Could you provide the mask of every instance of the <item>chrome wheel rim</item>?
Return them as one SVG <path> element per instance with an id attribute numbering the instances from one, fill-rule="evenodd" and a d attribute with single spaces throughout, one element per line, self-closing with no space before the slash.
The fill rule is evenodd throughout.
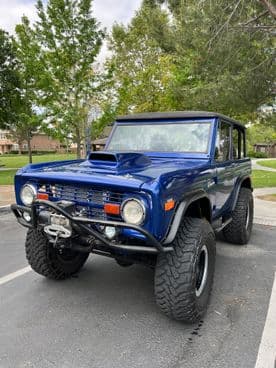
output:
<path id="1" fill-rule="evenodd" d="M 196 277 L 196 289 L 195 293 L 198 298 L 202 293 L 205 287 L 207 281 L 208 269 L 208 251 L 206 245 L 202 245 L 204 246 L 201 248 L 197 264 Z"/>

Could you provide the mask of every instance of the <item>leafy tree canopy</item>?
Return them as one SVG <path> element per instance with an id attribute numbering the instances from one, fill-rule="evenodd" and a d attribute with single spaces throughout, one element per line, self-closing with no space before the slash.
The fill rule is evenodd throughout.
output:
<path id="1" fill-rule="evenodd" d="M 17 40 L 19 51 L 24 55 L 27 68 L 32 74 L 35 87 L 35 93 L 38 104 L 44 106 L 45 115 L 47 124 L 62 138 L 71 136 L 78 146 L 78 156 L 80 156 L 80 150 L 85 134 L 88 113 L 95 96 L 99 92 L 100 81 L 94 70 L 93 65 L 100 50 L 104 33 L 99 27 L 98 23 L 92 14 L 92 0 L 49 0 L 45 8 L 41 0 L 37 1 L 37 13 L 39 19 L 32 28 L 27 18 L 23 18 L 21 24 L 16 27 Z"/>
<path id="2" fill-rule="evenodd" d="M 178 0 L 164 1 L 144 0 L 140 9 L 136 14 L 128 27 L 114 25 L 110 43 L 113 54 L 110 64 L 113 68 L 114 88 L 117 94 L 118 112 L 136 111 L 179 110 L 215 110 L 245 121 L 255 117 L 258 106 L 273 101 L 273 88 L 275 79 L 274 54 L 274 46 L 271 31 L 273 29 L 272 16 L 264 6 L 263 2 L 238 0 L 231 2 L 224 0 L 212 1 Z"/>
<path id="3" fill-rule="evenodd" d="M 162 10 L 159 6 L 151 6 L 147 0 L 127 27 L 117 24 L 113 25 L 112 35 L 110 39 L 110 48 L 113 53 L 113 57 L 109 60 L 108 65 L 113 72 L 113 90 L 117 99 L 117 104 L 116 113 L 123 113 L 139 111 L 147 111 L 166 110 L 171 107 L 170 85 L 172 81 L 174 67 L 172 49 L 173 45 L 171 41 L 172 34 L 168 24 L 168 14 Z"/>
<path id="4" fill-rule="evenodd" d="M 19 92 L 20 82 L 19 76 L 17 70 L 17 64 L 15 52 L 12 41 L 12 38 L 4 31 L 0 29 L 0 127 L 4 128 L 13 123 L 17 120 L 17 113 L 20 106 L 20 96 Z"/>

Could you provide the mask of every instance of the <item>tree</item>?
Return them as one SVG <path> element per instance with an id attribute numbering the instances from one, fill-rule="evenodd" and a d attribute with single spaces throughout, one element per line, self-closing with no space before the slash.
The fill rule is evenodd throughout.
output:
<path id="1" fill-rule="evenodd" d="M 276 7 L 268 0 L 260 0 L 264 6 L 274 19 L 276 19 Z"/>
<path id="2" fill-rule="evenodd" d="M 116 106 L 115 112 L 120 114 L 132 112 L 167 110 L 171 104 L 169 90 L 173 72 L 173 58 L 170 52 L 171 44 L 167 13 L 162 11 L 158 6 L 151 7 L 148 1 L 144 1 L 141 8 L 131 22 L 129 26 L 125 27 L 123 25 L 115 24 L 112 30 L 112 35 L 110 39 L 110 49 L 113 53 L 112 58 L 108 61 L 107 65 L 113 72 L 113 85 L 112 94 L 115 95 L 114 103 Z"/>
<path id="3" fill-rule="evenodd" d="M 276 133 L 275 128 L 272 127 L 266 124 L 261 120 L 256 123 L 252 124 L 247 130 L 248 150 L 249 151 L 253 151 L 254 147 L 254 144 L 259 143 L 265 143 L 269 145 L 275 144 L 276 140 Z"/>
<path id="4" fill-rule="evenodd" d="M 144 0 L 140 10 L 136 14 L 128 27 L 114 26 L 111 41 L 111 48 L 114 52 L 113 63 L 115 81 L 114 85 L 118 98 L 118 111 L 170 110 L 215 110 L 245 121 L 254 118 L 260 105 L 269 103 L 273 100 L 275 75 L 273 39 L 270 32 L 264 31 L 271 28 L 271 16 L 265 12 L 261 1 L 252 0 L 246 3 L 242 0 L 231 2 L 224 0 L 189 1 L 185 0 Z M 250 29 L 255 20 L 260 27 Z"/>
<path id="5" fill-rule="evenodd" d="M 27 53 L 28 64 L 33 72 L 33 77 L 36 87 L 37 106 L 43 106 L 47 125 L 63 138 L 70 135 L 77 144 L 77 157 L 81 156 L 81 146 L 84 140 L 89 108 L 89 103 L 98 91 L 99 83 L 99 78 L 93 70 L 93 65 L 100 50 L 104 34 L 95 18 L 91 15 L 91 0 L 49 0 L 45 8 L 41 0 L 37 1 L 37 13 L 39 19 L 32 28 L 27 19 L 23 18 L 22 23 L 15 28 L 19 44 Z M 27 50 L 24 38 L 27 34 L 30 44 Z"/>
<path id="6" fill-rule="evenodd" d="M 30 141 L 34 130 L 36 130 L 40 122 L 38 116 L 33 112 L 32 105 L 34 101 L 33 84 L 33 74 L 28 68 L 28 64 L 26 64 L 25 56 L 23 48 L 19 53 L 18 44 L 5 32 L 0 29 L 0 92 L 1 96 L 0 115 L 0 126 L 9 130 L 9 134 L 20 146 L 26 141 L 28 145 L 29 158 L 29 162 L 32 162 L 32 157 Z"/>
<path id="7" fill-rule="evenodd" d="M 270 35 L 259 30 L 252 32 L 243 31 L 239 26 L 260 11 L 261 5 L 253 1 L 242 8 L 241 0 L 231 3 L 225 0 L 197 2 L 192 0 L 187 6 L 187 1 L 182 0 L 178 2 L 177 6 L 170 5 L 174 15 L 176 31 L 177 69 L 174 88 L 175 103 L 177 108 L 186 109 L 199 109 L 216 110 L 237 118 L 248 118 L 253 116 L 260 105 L 270 102 L 273 97 L 275 70 L 273 66 L 273 42 Z"/>
<path id="8" fill-rule="evenodd" d="M 20 83 L 19 76 L 17 70 L 17 64 L 14 47 L 13 48 L 12 38 L 4 31 L 0 29 L 0 127 L 5 128 L 10 124 L 15 122 L 17 118 L 17 113 L 20 106 L 20 100 L 19 87 Z"/>
<path id="9" fill-rule="evenodd" d="M 34 37 L 34 33 L 30 28 L 28 19 L 25 17 L 22 18 L 22 26 L 16 26 L 17 38 L 14 42 L 14 45 L 17 62 L 17 67 L 20 83 L 19 92 L 20 90 L 20 108 L 17 114 L 17 118 L 15 122 L 9 126 L 10 132 L 13 137 L 17 139 L 19 145 L 26 140 L 28 148 L 29 162 L 32 163 L 32 159 L 31 140 L 34 133 L 41 128 L 42 120 L 42 115 L 37 113 L 36 109 L 38 96 L 37 87 L 37 83 L 35 76 L 38 71 L 37 55 L 38 49 L 33 41 Z"/>

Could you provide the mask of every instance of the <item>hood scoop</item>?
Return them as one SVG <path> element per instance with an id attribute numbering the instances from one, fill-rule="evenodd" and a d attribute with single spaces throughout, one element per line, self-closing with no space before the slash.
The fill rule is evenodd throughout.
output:
<path id="1" fill-rule="evenodd" d="M 125 152 L 119 152 L 121 153 L 114 152 L 99 151 L 93 152 L 88 156 L 88 161 L 95 167 L 113 167 L 114 169 L 122 171 L 140 169 L 149 166 L 152 162 L 150 158 L 145 155 L 141 153 Z"/>

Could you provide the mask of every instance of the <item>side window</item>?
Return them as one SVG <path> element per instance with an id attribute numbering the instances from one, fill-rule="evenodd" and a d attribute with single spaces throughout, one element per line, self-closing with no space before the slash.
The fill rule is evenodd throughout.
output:
<path id="1" fill-rule="evenodd" d="M 246 148 L 245 141 L 246 143 L 245 136 L 245 132 L 242 130 L 240 130 L 241 142 L 241 156 L 239 157 L 244 158 L 246 157 Z"/>
<path id="2" fill-rule="evenodd" d="M 233 138 L 232 145 L 233 159 L 236 160 L 242 158 L 240 157 L 241 151 L 241 143 L 239 131 L 237 128 L 233 127 L 232 136 Z"/>
<path id="3" fill-rule="evenodd" d="M 216 161 L 221 162 L 226 161 L 230 159 L 230 128 L 231 128 L 230 124 L 228 124 L 224 122 L 220 122 L 219 125 L 216 140 L 216 144 L 215 157 Z"/>
<path id="4" fill-rule="evenodd" d="M 235 160 L 240 159 L 245 157 L 245 142 L 244 131 L 238 127 L 235 127 L 234 125 L 232 133 L 233 141 L 232 145 L 233 159 Z"/>

